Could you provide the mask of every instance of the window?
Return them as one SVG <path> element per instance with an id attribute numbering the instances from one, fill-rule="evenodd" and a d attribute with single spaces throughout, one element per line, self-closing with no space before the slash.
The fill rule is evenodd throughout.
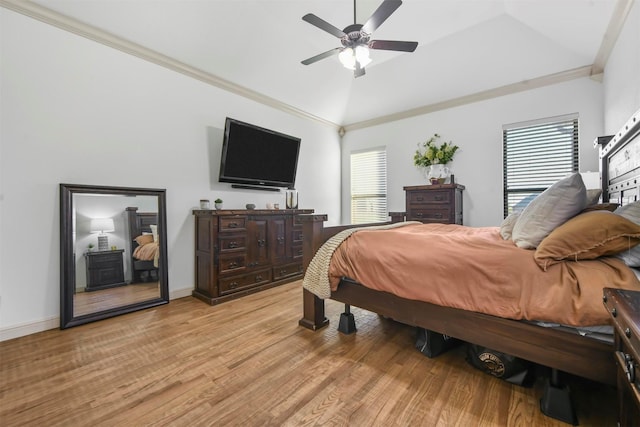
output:
<path id="1" fill-rule="evenodd" d="M 512 212 L 524 209 L 529 202 L 547 188 L 560 179 L 571 173 L 578 171 L 578 114 L 564 116 L 503 126 L 504 210 L 505 217 Z"/>
<path id="2" fill-rule="evenodd" d="M 386 148 L 378 148 L 369 151 L 357 152 L 351 153 L 350 159 L 351 181 L 351 224 L 357 224 L 386 221 L 388 219 L 387 204 L 387 191 L 386 152 Z"/>

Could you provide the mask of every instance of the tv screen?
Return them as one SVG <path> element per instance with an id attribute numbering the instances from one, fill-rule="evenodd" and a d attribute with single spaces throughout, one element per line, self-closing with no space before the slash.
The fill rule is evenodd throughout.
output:
<path id="1" fill-rule="evenodd" d="M 300 143 L 301 139 L 227 117 L 225 127 L 220 169 L 219 181 L 251 186 L 270 187 L 281 187 L 294 188 Z"/>

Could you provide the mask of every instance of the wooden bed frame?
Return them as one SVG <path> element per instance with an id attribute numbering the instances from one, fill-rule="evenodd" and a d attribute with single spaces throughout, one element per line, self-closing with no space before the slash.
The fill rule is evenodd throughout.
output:
<path id="1" fill-rule="evenodd" d="M 131 259 L 132 278 L 131 283 L 138 283 L 158 280 L 158 268 L 154 266 L 153 261 L 147 261 L 139 260 L 133 257 L 134 251 L 138 245 L 134 239 L 144 233 L 151 233 L 150 225 L 158 224 L 158 215 L 154 212 L 138 212 L 138 207 L 126 207 L 128 224 L 130 251 L 129 255 Z"/>
<path id="2" fill-rule="evenodd" d="M 613 345 L 571 332 L 538 326 L 527 322 L 504 319 L 498 317 L 401 298 L 389 293 L 373 290 L 355 282 L 343 280 L 329 298 L 346 304 L 347 309 L 351 305 L 365 309 L 406 324 L 418 326 L 525 359 L 550 368 L 557 375 L 558 370 L 611 385 L 616 385 L 616 370 Z M 602 184 L 604 201 L 632 202 L 636 200 L 640 186 L 640 137 L 636 138 L 640 130 L 640 111 L 638 111 L 618 134 L 607 140 L 606 145 L 599 147 L 604 179 Z M 304 264 L 305 270 L 318 248 L 331 236 L 351 226 L 324 227 L 327 215 L 302 215 L 304 238 Z M 303 316 L 298 324 L 312 330 L 317 330 L 328 325 L 329 321 L 325 316 L 324 301 L 305 289 L 303 296 Z M 395 215 L 390 222 L 395 222 L 399 219 Z"/>

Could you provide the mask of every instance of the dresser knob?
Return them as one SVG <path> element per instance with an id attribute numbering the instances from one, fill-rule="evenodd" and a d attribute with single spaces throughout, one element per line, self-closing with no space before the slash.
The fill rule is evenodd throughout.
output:
<path id="1" fill-rule="evenodd" d="M 627 338 L 630 338 L 631 336 L 631 332 L 630 328 L 627 327 L 625 330 L 625 334 Z"/>
<path id="2" fill-rule="evenodd" d="M 617 315 L 617 311 L 615 307 L 611 309 L 611 315 L 614 317 L 618 316 Z"/>
<path id="3" fill-rule="evenodd" d="M 608 300 L 607 296 L 605 295 L 603 295 L 603 301 L 605 304 Z"/>

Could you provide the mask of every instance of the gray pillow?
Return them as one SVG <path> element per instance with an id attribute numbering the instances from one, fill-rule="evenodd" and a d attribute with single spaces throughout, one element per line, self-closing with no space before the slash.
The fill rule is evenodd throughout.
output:
<path id="1" fill-rule="evenodd" d="M 587 189 L 586 192 L 587 201 L 587 205 L 585 206 L 589 206 L 594 205 L 599 203 L 600 197 L 602 193 L 602 189 Z"/>
<path id="2" fill-rule="evenodd" d="M 576 215 L 587 206 L 586 190 L 580 173 L 574 173 L 558 181 L 539 195 L 522 211 L 513 228 L 512 239 L 519 248 L 535 249 L 545 237 L 557 227 Z"/>
<path id="3" fill-rule="evenodd" d="M 614 213 L 619 215 L 637 224 L 640 224 L 640 201 L 637 201 L 617 208 Z M 616 257 L 622 260 L 628 267 L 640 267 L 640 246 L 635 246 L 626 251 L 619 253 Z"/>

